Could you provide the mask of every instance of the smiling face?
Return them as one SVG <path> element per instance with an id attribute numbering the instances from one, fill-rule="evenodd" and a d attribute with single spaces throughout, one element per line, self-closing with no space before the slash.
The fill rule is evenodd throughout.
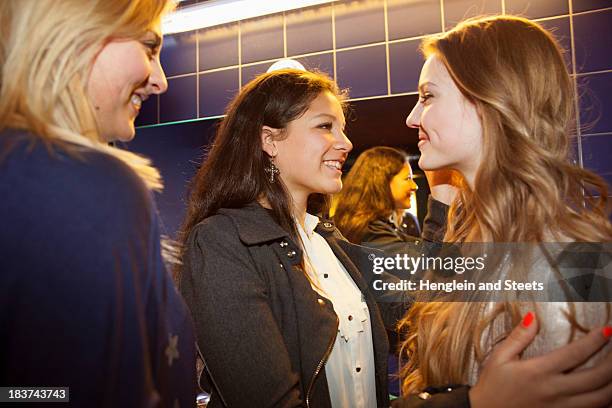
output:
<path id="1" fill-rule="evenodd" d="M 295 200 L 305 200 L 311 193 L 332 194 L 339 192 L 342 187 L 342 167 L 352 147 L 351 143 L 344 133 L 345 120 L 342 107 L 337 97 L 326 90 L 316 97 L 302 116 L 290 122 L 286 127 L 284 137 L 279 140 L 277 130 L 265 127 L 262 134 L 263 148 L 274 161 L 280 172 L 280 176 Z"/>
<path id="2" fill-rule="evenodd" d="M 102 140 L 107 141 L 119 140 L 128 141 L 134 137 L 135 132 L 134 121 L 140 110 L 141 103 L 153 94 L 161 94 L 167 90 L 167 82 L 159 60 L 159 55 L 161 47 L 161 34 L 159 24 L 137 40 L 114 40 L 107 43 L 98 54 L 93 64 L 88 82 L 88 95 L 94 107 L 96 119 Z"/>
<path id="3" fill-rule="evenodd" d="M 406 163 L 402 168 L 390 181 L 390 188 L 396 210 L 407 209 L 411 207 L 411 197 L 413 192 L 418 188 L 415 182 L 414 183 L 411 167 Z"/>
<path id="4" fill-rule="evenodd" d="M 482 147 L 482 128 L 480 119 L 475 105 L 466 98 L 458 88 L 444 65 L 434 53 L 426 61 L 422 69 L 419 81 L 419 100 L 408 117 L 406 122 L 409 127 L 419 129 L 419 141 L 418 146 L 421 153 L 419 165 L 423 170 L 435 170 L 445 168 L 457 169 L 468 179 L 473 179 L 480 162 Z"/>

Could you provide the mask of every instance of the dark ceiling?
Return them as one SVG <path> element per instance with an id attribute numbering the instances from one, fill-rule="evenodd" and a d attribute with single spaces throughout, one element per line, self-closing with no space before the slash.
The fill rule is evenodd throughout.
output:
<path id="1" fill-rule="evenodd" d="M 382 145 L 402 148 L 411 155 L 419 155 L 418 144 L 418 130 L 408 128 L 405 123 L 407 116 L 418 99 L 418 95 L 407 95 L 351 102 L 346 117 L 347 121 L 346 134 L 353 143 L 354 147 L 351 157 L 357 157 L 359 153 L 368 148 Z"/>

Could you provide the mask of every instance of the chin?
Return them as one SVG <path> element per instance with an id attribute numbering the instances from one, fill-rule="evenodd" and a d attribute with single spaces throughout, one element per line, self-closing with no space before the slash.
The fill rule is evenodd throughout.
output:
<path id="1" fill-rule="evenodd" d="M 433 162 L 426 157 L 428 156 L 421 155 L 420 159 L 419 157 L 418 165 L 421 170 L 428 171 L 433 171 L 443 169 L 448 167 L 444 164 L 440 164 Z"/>
<path id="2" fill-rule="evenodd" d="M 335 194 L 340 192 L 343 186 L 341 180 L 338 180 L 338 182 L 331 184 L 331 183 L 319 192 L 321 194 Z"/>
<path id="3" fill-rule="evenodd" d="M 134 139 L 135 135 L 135 129 L 133 125 L 128 129 L 126 129 L 116 135 L 115 140 L 117 140 L 123 142 L 129 142 Z"/>

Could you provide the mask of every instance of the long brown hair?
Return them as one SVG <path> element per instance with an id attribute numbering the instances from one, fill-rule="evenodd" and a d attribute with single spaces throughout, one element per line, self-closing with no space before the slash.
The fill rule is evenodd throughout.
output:
<path id="1" fill-rule="evenodd" d="M 228 106 L 225 117 L 221 123 L 207 157 L 193 180 L 186 217 L 179 236 L 179 241 L 183 249 L 192 229 L 200 222 L 223 208 L 240 208 L 257 200 L 264 199 L 270 206 L 274 220 L 295 239 L 298 240 L 297 228 L 292 215 L 291 197 L 281 179 L 271 184 L 265 169 L 269 164 L 269 157 L 262 149 L 261 134 L 263 126 L 284 130 L 289 123 L 304 114 L 314 99 L 323 92 L 330 92 L 343 102 L 345 98 L 334 81 L 324 74 L 291 69 L 285 69 L 260 75 L 244 87 Z M 327 203 L 327 196 L 312 193 L 308 202 L 308 211 L 314 213 L 322 212 Z M 180 264 L 177 268 L 175 278 L 179 280 Z M 280 137 L 286 136 L 282 131 Z"/>
<path id="2" fill-rule="evenodd" d="M 333 216 L 336 226 L 349 241 L 359 244 L 369 223 L 376 219 L 389 217 L 395 208 L 393 197 L 391 192 L 390 183 L 393 177 L 398 174 L 407 162 L 407 154 L 399 149 L 388 147 L 374 147 L 363 152 L 357 159 L 343 182 L 343 190 L 334 198 L 337 202 Z"/>
<path id="3" fill-rule="evenodd" d="M 473 190 L 465 185 L 450 209 L 445 242 L 526 242 L 569 241 L 604 242 L 612 240 L 612 227 L 606 216 L 607 185 L 599 176 L 572 164 L 568 153 L 574 118 L 574 88 L 563 59 L 562 50 L 552 35 L 537 24 L 523 18 L 510 16 L 467 19 L 449 32 L 424 40 L 421 47 L 425 57 L 436 55 L 443 63 L 463 95 L 477 107 L 483 128 L 483 160 L 476 173 Z M 517 304 L 509 299 L 487 313 L 482 303 L 416 303 L 399 326 L 409 331 L 402 348 L 410 360 L 403 370 L 403 390 L 408 394 L 429 385 L 449 383 L 465 383 L 471 357 L 480 363 L 484 357 L 480 345 L 483 334 L 499 315 L 506 319 L 508 329 L 519 322 L 520 312 Z M 576 320 L 573 304 L 569 304 L 570 310 L 567 316 L 574 329 L 584 330 Z M 586 191 L 600 196 L 585 195 Z"/>

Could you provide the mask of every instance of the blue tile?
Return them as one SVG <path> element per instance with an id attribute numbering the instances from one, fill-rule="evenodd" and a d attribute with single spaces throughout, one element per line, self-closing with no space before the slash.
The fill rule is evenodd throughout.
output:
<path id="1" fill-rule="evenodd" d="M 570 136 L 569 149 L 569 158 L 568 156 L 569 161 L 575 165 L 579 165 L 580 161 L 579 154 L 579 148 L 578 143 L 579 137 L 577 136 L 572 136 L 571 138 Z"/>
<path id="2" fill-rule="evenodd" d="M 569 71 L 572 72 L 571 38 L 571 33 L 569 17 L 564 17 L 547 20 L 537 22 L 553 34 L 563 49 L 564 51 L 564 58 Z"/>
<path id="3" fill-rule="evenodd" d="M 324 6 L 322 7 L 312 7 L 291 12 L 286 15 L 286 29 L 287 53 L 289 56 L 329 50 L 333 49 L 332 10 L 332 6 Z"/>
<path id="4" fill-rule="evenodd" d="M 595 12 L 573 16 L 575 48 L 576 56 L 576 69 L 580 72 L 590 72 L 602 70 L 612 69 L 612 27 L 612 10 Z"/>
<path id="5" fill-rule="evenodd" d="M 151 95 L 147 100 L 143 102 L 140 112 L 135 121 L 135 126 L 141 126 L 155 124 L 158 122 L 158 95 Z"/>
<path id="6" fill-rule="evenodd" d="M 612 132 L 612 72 L 578 76 L 578 85 L 580 97 L 580 117 L 582 134 Z"/>
<path id="7" fill-rule="evenodd" d="M 205 120 L 148 128 L 138 130 L 137 137 L 126 146 L 129 150 L 149 157 L 160 171 L 164 180 L 165 188 L 161 194 L 156 194 L 156 202 L 161 218 L 161 232 L 174 238 L 184 218 L 186 207 L 188 186 L 204 156 L 204 148 L 213 138 L 218 122 L 217 120 Z"/>
<path id="8" fill-rule="evenodd" d="M 444 7 L 445 25 L 448 30 L 459 22 L 471 17 L 488 14 L 501 14 L 502 10 L 501 0 L 444 0 Z"/>
<path id="9" fill-rule="evenodd" d="M 388 0 L 388 27 L 390 40 L 413 37 L 441 32 L 442 30 L 440 0 L 422 0 L 418 1 L 410 0 Z"/>
<path id="10" fill-rule="evenodd" d="M 239 89 L 239 85 L 238 68 L 201 74 L 199 76 L 199 95 L 200 101 L 199 105 L 200 113 L 200 117 L 214 116 L 223 114 L 227 105 L 235 95 Z"/>
<path id="11" fill-rule="evenodd" d="M 608 182 L 612 181 L 612 134 L 606 134 L 608 135 L 588 136 L 582 136 L 582 145 L 583 161 L 584 167 L 589 169 L 602 176 L 608 180 Z"/>
<path id="12" fill-rule="evenodd" d="M 333 53 L 326 53 L 324 54 L 319 54 L 306 57 L 299 58 L 295 59 L 302 64 L 307 70 L 317 70 L 328 74 L 332 79 L 334 75 L 333 68 Z"/>
<path id="13" fill-rule="evenodd" d="M 276 15 L 268 16 L 249 20 L 241 22 L 241 40 L 242 64 L 284 57 L 283 24 L 283 15 Z"/>
<path id="14" fill-rule="evenodd" d="M 202 30 L 200 30 L 198 35 L 199 47 L 199 70 L 201 71 L 229 66 L 238 65 L 239 61 L 238 50 L 239 52 L 238 39 L 238 23 L 235 23 Z"/>
<path id="15" fill-rule="evenodd" d="M 380 0 L 345 0 L 334 4 L 335 22 L 336 48 L 342 48 L 385 41 L 384 14 L 384 2 Z"/>
<path id="16" fill-rule="evenodd" d="M 420 73 L 424 60 L 422 55 L 418 50 L 421 40 L 411 40 L 403 42 L 390 44 L 389 49 L 391 92 L 395 93 L 410 92 L 417 91 Z"/>
<path id="17" fill-rule="evenodd" d="M 574 13 L 579 12 L 597 9 L 609 7 L 612 7 L 612 0 L 574 0 L 572 5 Z"/>
<path id="18" fill-rule="evenodd" d="M 192 73 L 196 73 L 196 31 L 174 34 L 164 36 L 164 40 L 160 58 L 161 62 L 167 76 L 172 76 Z"/>
<path id="19" fill-rule="evenodd" d="M 265 63 L 244 66 L 241 67 L 242 73 L 241 82 L 241 86 L 245 85 L 259 75 L 266 72 L 267 70 L 274 62 L 269 62 Z"/>
<path id="20" fill-rule="evenodd" d="M 560 15 L 564 15 L 569 13 L 569 4 L 568 0 L 505 0 L 505 10 L 506 14 L 510 14 L 521 15 L 528 18 L 539 18 Z"/>
<path id="21" fill-rule="evenodd" d="M 195 75 L 185 77 L 174 78 L 168 79 L 168 91 L 160 96 L 160 119 L 161 123 L 190 119 L 196 118 L 197 114 L 196 109 L 196 90 L 197 84 Z"/>
<path id="22" fill-rule="evenodd" d="M 385 45 L 376 46 L 337 52 L 336 56 L 337 74 L 337 81 L 342 88 L 349 88 L 351 98 L 356 98 L 370 96 L 387 95 L 386 58 Z"/>

